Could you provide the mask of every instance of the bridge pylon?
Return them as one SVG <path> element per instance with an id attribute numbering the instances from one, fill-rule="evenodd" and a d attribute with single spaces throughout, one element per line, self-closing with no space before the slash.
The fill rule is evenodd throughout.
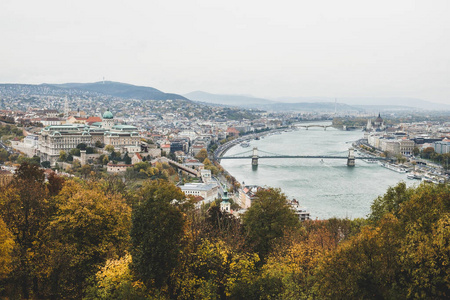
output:
<path id="1" fill-rule="evenodd" d="M 355 166 L 355 161 L 354 150 L 353 148 L 349 148 L 349 152 L 347 162 L 347 166 L 351 167 Z"/>
<path id="2" fill-rule="evenodd" d="M 258 148 L 256 147 L 253 148 L 252 161 L 252 166 L 258 166 L 258 157 L 259 159 L 258 152 Z"/>

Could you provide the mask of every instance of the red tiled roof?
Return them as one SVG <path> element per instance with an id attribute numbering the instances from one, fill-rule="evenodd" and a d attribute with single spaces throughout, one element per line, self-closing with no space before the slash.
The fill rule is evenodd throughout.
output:
<path id="1" fill-rule="evenodd" d="M 89 123 L 102 122 L 102 119 L 100 117 L 96 116 L 95 117 L 91 117 L 87 118 L 86 122 Z"/>

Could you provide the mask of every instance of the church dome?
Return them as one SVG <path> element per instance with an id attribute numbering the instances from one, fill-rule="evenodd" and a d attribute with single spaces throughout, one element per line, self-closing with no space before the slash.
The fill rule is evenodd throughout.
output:
<path id="1" fill-rule="evenodd" d="M 103 119 L 113 119 L 113 115 L 109 110 L 109 108 L 103 115 Z"/>
<path id="2" fill-rule="evenodd" d="M 376 119 L 375 118 L 375 123 L 380 123 L 380 125 L 383 121 L 383 120 L 380 115 L 380 113 Z"/>

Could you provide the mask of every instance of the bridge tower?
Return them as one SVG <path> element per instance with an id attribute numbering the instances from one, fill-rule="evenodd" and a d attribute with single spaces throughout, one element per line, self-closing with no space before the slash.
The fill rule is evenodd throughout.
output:
<path id="1" fill-rule="evenodd" d="M 257 167 L 258 165 L 258 157 L 259 159 L 258 152 L 258 148 L 256 147 L 253 148 L 252 161 L 252 165 L 253 167 Z"/>
<path id="2" fill-rule="evenodd" d="M 347 161 L 347 166 L 353 167 L 354 165 L 355 167 L 355 161 L 354 150 L 353 148 L 349 148 L 349 153 Z"/>

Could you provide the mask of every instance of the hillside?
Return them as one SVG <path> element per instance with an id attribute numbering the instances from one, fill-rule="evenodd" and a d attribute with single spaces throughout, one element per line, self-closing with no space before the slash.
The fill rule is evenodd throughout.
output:
<path id="1" fill-rule="evenodd" d="M 103 82 L 87 83 L 79 83 L 53 84 L 53 86 L 60 87 L 68 89 L 75 89 L 82 90 L 99 93 L 116 97 L 123 98 L 129 98 L 145 100 L 170 100 L 180 99 L 187 100 L 186 98 L 180 95 L 169 93 L 165 93 L 157 89 L 151 87 L 139 86 L 124 83 L 108 81 Z"/>
<path id="2" fill-rule="evenodd" d="M 186 98 L 180 95 L 170 93 L 166 93 L 151 87 L 137 86 L 118 82 L 104 81 L 106 82 L 86 83 L 47 84 L 34 85 L 30 84 L 0 84 L 0 95 L 18 96 L 21 95 L 53 95 L 57 96 L 74 95 L 104 95 L 121 98 L 130 98 L 144 100 L 171 100 L 180 99 L 187 100 Z"/>

